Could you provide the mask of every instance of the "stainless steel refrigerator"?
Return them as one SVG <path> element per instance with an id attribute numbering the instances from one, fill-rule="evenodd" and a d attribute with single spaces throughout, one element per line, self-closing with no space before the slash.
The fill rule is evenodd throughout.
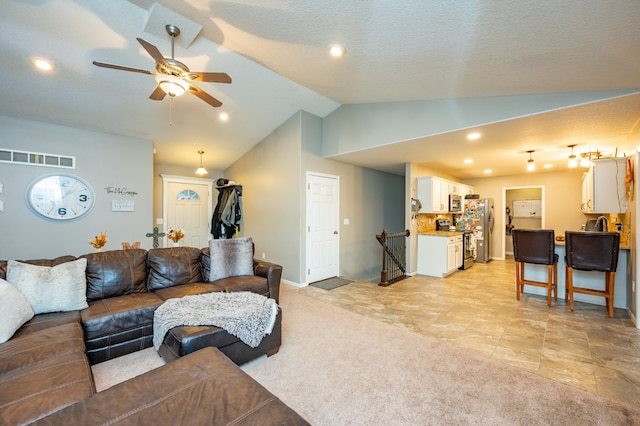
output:
<path id="1" fill-rule="evenodd" d="M 475 262 L 486 263 L 491 259 L 491 237 L 494 227 L 494 222 L 495 218 L 494 211 L 494 200 L 489 198 L 479 199 L 465 199 L 463 212 L 461 219 L 463 221 L 465 230 L 473 230 L 476 243 L 476 255 Z"/>

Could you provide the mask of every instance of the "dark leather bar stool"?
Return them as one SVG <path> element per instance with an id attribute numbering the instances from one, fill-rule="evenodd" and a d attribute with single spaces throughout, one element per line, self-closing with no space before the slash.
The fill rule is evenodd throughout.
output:
<path id="1" fill-rule="evenodd" d="M 515 261 L 516 263 L 516 299 L 520 301 L 520 296 L 524 289 L 524 285 L 532 285 L 547 288 L 547 305 L 551 306 L 552 291 L 557 301 L 557 267 L 559 256 L 554 253 L 554 230 L 540 230 L 512 229 L 512 235 Z M 536 281 L 525 279 L 525 263 L 534 264 L 547 265 L 548 269 L 547 282 Z"/>
<path id="2" fill-rule="evenodd" d="M 619 253 L 620 234 L 615 232 L 579 232 L 565 231 L 566 255 L 566 291 L 565 299 L 569 298 L 570 310 L 574 311 L 574 293 L 577 293 L 605 297 L 609 317 L 614 318 L 614 285 Z M 604 272 L 605 283 L 604 290 L 573 286 L 573 269 L 584 271 L 597 271 Z"/>

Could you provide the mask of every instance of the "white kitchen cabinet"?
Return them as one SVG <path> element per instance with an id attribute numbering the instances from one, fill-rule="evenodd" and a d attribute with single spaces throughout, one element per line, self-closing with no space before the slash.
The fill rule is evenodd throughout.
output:
<path id="1" fill-rule="evenodd" d="M 590 167 L 589 171 L 585 172 L 582 177 L 581 184 L 581 209 L 583 213 L 593 213 L 593 190 L 592 186 L 593 174 L 593 169 Z"/>
<path id="2" fill-rule="evenodd" d="M 417 198 L 421 201 L 422 207 L 418 213 L 448 213 L 449 207 L 449 194 L 454 194 L 459 195 L 464 199 L 465 195 L 470 194 L 474 192 L 474 188 L 469 186 L 454 182 L 434 176 L 417 177 Z"/>
<path id="3" fill-rule="evenodd" d="M 467 185 L 460 184 L 459 187 L 459 194 L 462 198 L 464 201 L 465 196 L 469 194 L 473 194 L 474 192 L 474 188 Z"/>
<path id="4" fill-rule="evenodd" d="M 419 213 L 444 213 L 448 212 L 449 182 L 438 178 L 430 176 L 417 178 L 417 198 L 421 201 L 422 207 Z"/>
<path id="5" fill-rule="evenodd" d="M 626 189 L 624 180 L 626 176 L 626 158 L 606 158 L 606 159 L 593 160 L 593 164 L 587 172 L 583 175 L 582 182 L 582 191 L 581 210 L 585 213 L 594 213 L 598 214 L 613 213 L 625 213 L 627 209 Z"/>
<path id="6" fill-rule="evenodd" d="M 428 235 L 420 234 L 418 237 L 418 251 L 417 272 L 420 274 L 437 277 L 444 277 L 456 271 L 462 266 L 463 256 L 463 250 L 462 235 Z"/>

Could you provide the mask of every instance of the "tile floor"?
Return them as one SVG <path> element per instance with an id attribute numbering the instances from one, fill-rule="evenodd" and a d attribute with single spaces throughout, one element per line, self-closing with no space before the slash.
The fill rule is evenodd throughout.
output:
<path id="1" fill-rule="evenodd" d="M 546 297 L 525 294 L 519 302 L 515 298 L 514 280 L 515 266 L 511 258 L 504 261 L 494 260 L 486 264 L 475 263 L 472 268 L 441 279 L 417 275 L 395 283 L 388 287 L 380 287 L 374 283 L 359 281 L 329 291 L 310 286 L 300 289 L 301 293 L 367 316 L 449 342 L 457 346 L 561 382 L 640 407 L 640 331 L 633 324 L 625 310 L 617 308 L 613 320 L 607 316 L 605 307 L 577 302 L 573 314 L 561 294 L 551 307 L 546 306 Z"/>

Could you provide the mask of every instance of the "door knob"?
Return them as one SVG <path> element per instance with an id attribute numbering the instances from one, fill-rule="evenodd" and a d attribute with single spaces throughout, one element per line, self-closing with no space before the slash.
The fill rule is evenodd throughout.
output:
<path id="1" fill-rule="evenodd" d="M 338 232 L 336 229 L 333 233 L 335 234 L 333 235 L 337 235 L 338 233 Z"/>

